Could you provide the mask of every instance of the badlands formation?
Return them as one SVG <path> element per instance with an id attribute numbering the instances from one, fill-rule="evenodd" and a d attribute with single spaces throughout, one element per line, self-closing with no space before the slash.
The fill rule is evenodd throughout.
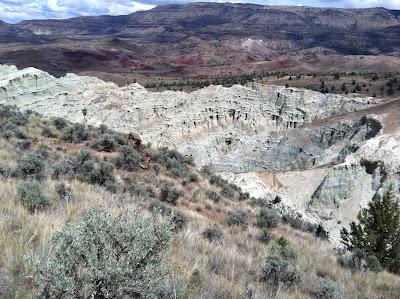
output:
<path id="1" fill-rule="evenodd" d="M 358 211 L 363 207 L 389 183 L 398 181 L 400 169 L 400 138 L 399 101 L 387 102 L 373 98 L 349 97 L 315 92 L 307 90 L 254 84 L 233 87 L 211 86 L 191 93 L 168 91 L 159 93 L 148 91 L 137 83 L 122 87 L 90 77 L 85 77 L 69 74 L 61 78 L 56 78 L 45 72 L 32 68 L 19 70 L 13 66 L 0 65 L 0 103 L 18 106 L 22 109 L 35 111 L 46 116 L 60 116 L 74 122 L 82 122 L 96 126 L 102 124 L 121 132 L 137 132 L 145 143 L 150 142 L 154 147 L 167 146 L 193 156 L 198 167 L 207 166 L 230 181 L 234 182 L 255 197 L 270 200 L 281 213 L 300 218 L 306 222 L 322 225 L 329 232 L 331 240 L 338 246 L 340 229 L 356 218 Z M 82 110 L 88 111 L 84 117 Z"/>

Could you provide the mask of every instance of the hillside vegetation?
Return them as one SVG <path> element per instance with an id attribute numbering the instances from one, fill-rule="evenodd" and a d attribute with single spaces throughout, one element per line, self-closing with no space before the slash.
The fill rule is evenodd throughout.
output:
<path id="1" fill-rule="evenodd" d="M 157 149 L 142 144 L 139 137 L 114 132 L 103 126 L 96 128 L 70 123 L 61 118 L 53 119 L 43 118 L 29 111 L 21 113 L 9 105 L 0 108 L 0 298 L 29 298 L 35 295 L 41 298 L 241 298 L 398 298 L 400 291 L 400 278 L 357 260 L 357 255 L 337 254 L 325 239 L 322 228 L 307 226 L 296 219 L 281 219 L 264 200 L 254 198 L 205 169 L 198 171 L 190 158 L 169 149 Z"/>

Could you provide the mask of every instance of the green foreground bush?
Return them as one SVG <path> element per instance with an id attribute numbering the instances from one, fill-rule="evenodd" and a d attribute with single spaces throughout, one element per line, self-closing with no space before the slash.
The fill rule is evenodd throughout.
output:
<path id="1" fill-rule="evenodd" d="M 129 215 L 125 213 L 115 218 L 98 209 L 90 211 L 79 220 L 71 224 L 62 232 L 56 233 L 52 239 L 52 249 L 48 256 L 38 257 L 29 257 L 27 261 L 32 275 L 38 298 L 122 298 L 126 296 L 130 298 L 157 298 L 160 288 L 163 284 L 167 271 L 160 258 L 161 252 L 168 247 L 170 239 L 170 224 L 151 218 L 143 218 L 139 212 Z"/>
<path id="2" fill-rule="evenodd" d="M 42 210 L 46 208 L 51 205 L 52 199 L 43 193 L 42 186 L 38 182 L 32 181 L 22 181 L 18 186 L 18 191 L 17 189 L 19 199 L 22 205 L 28 209 L 29 211 L 33 212 L 37 210 Z"/>

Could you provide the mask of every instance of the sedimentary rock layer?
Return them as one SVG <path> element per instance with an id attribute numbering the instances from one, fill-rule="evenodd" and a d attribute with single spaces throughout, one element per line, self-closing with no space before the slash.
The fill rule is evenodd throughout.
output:
<path id="1" fill-rule="evenodd" d="M 206 165 L 249 192 L 251 196 L 264 198 L 272 201 L 277 195 L 280 199 L 275 208 L 283 213 L 301 217 L 304 221 L 316 224 L 322 223 L 331 233 L 331 239 L 337 243 L 339 229 L 354 219 L 360 208 L 364 207 L 384 186 L 390 180 L 397 180 L 400 169 L 399 136 L 400 123 L 397 116 L 400 110 L 399 101 L 383 104 L 377 99 L 323 94 L 307 90 L 255 84 L 244 86 L 236 85 L 232 87 L 212 86 L 190 93 L 170 91 L 151 93 L 137 83 L 122 87 L 94 78 L 69 74 L 61 78 L 56 78 L 42 71 L 32 68 L 20 70 L 13 66 L 0 65 L 0 103 L 15 105 L 23 109 L 29 109 L 44 115 L 62 117 L 74 122 L 82 122 L 96 126 L 102 124 L 121 132 L 134 132 L 139 134 L 145 143 L 151 142 L 153 146 L 169 146 L 194 157 L 198 167 Z"/>

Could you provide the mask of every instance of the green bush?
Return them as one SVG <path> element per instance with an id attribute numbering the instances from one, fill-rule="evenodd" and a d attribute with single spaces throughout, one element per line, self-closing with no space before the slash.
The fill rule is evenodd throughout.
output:
<path id="1" fill-rule="evenodd" d="M 104 161 L 101 161 L 99 167 L 91 171 L 89 179 L 90 183 L 95 184 L 102 186 L 103 186 L 108 190 L 112 192 L 116 192 L 117 187 L 116 184 L 116 180 L 114 176 L 114 168 L 112 164 Z"/>
<path id="2" fill-rule="evenodd" d="M 19 129 L 16 124 L 11 122 L 8 122 L 1 126 L 2 136 L 7 139 L 8 139 L 14 136 L 21 139 L 25 139 L 27 138 L 26 134 Z"/>
<path id="3" fill-rule="evenodd" d="M 257 226 L 261 228 L 273 228 L 277 226 L 280 220 L 280 218 L 278 214 L 274 211 L 270 209 L 266 208 L 262 208 L 259 213 L 257 217 Z"/>
<path id="4" fill-rule="evenodd" d="M 173 161 L 178 163 L 179 164 L 189 165 L 194 166 L 194 164 L 193 157 L 189 156 L 185 156 L 179 153 L 178 151 L 165 148 L 161 148 L 158 153 L 154 158 L 157 163 L 164 166 L 168 169 L 168 164 L 173 163 Z"/>
<path id="5" fill-rule="evenodd" d="M 105 152 L 113 152 L 117 149 L 118 145 L 118 144 L 114 138 L 114 136 L 110 134 L 104 134 L 106 135 L 102 135 L 99 139 L 94 140 L 91 145 L 91 149 L 92 148 L 100 152 L 104 151 Z"/>
<path id="6" fill-rule="evenodd" d="M 161 184 L 160 192 L 160 196 L 159 197 L 161 201 L 167 202 L 175 205 L 180 196 L 182 196 L 182 192 L 175 188 L 174 189 L 172 183 L 166 181 Z"/>
<path id="7" fill-rule="evenodd" d="M 164 283 L 168 271 L 162 262 L 160 255 L 168 247 L 170 239 L 170 225 L 159 221 L 153 218 L 143 218 L 139 212 L 129 215 L 125 213 L 115 218 L 100 210 L 91 210 L 79 220 L 71 224 L 62 232 L 56 233 L 52 239 L 52 249 L 47 255 L 39 257 L 35 256 L 28 258 L 28 263 L 34 283 L 36 296 L 40 298 L 156 298 L 160 288 Z"/>
<path id="8" fill-rule="evenodd" d="M 366 263 L 365 268 L 373 272 L 377 273 L 383 271 L 383 269 L 380 263 L 378 258 L 376 256 L 372 255 L 366 257 Z"/>
<path id="9" fill-rule="evenodd" d="M 231 200 L 234 199 L 235 194 L 235 190 L 233 188 L 232 189 L 230 184 L 223 186 L 221 190 L 221 195 L 226 198 Z"/>
<path id="10" fill-rule="evenodd" d="M 209 241 L 209 242 L 220 243 L 223 236 L 223 233 L 221 229 L 216 226 L 211 226 L 203 230 L 202 234 L 203 238 Z"/>
<path id="11" fill-rule="evenodd" d="M 188 220 L 186 216 L 181 212 L 174 209 L 161 202 L 158 200 L 153 200 L 149 206 L 149 210 L 156 214 L 158 213 L 170 219 L 174 229 L 176 230 L 180 230 L 186 226 Z"/>
<path id="12" fill-rule="evenodd" d="M 95 166 L 94 161 L 94 157 L 90 152 L 83 150 L 81 150 L 72 162 L 73 172 L 76 173 L 85 175 L 89 174 L 93 171 L 94 171 Z"/>
<path id="13" fill-rule="evenodd" d="M 30 181 L 23 181 L 18 184 L 17 192 L 19 200 L 23 206 L 27 208 L 29 211 L 33 212 L 37 210 L 41 210 L 45 209 L 50 206 L 52 202 L 51 198 L 44 194 L 42 187 L 38 182 Z"/>
<path id="14" fill-rule="evenodd" d="M 59 179 L 63 176 L 73 177 L 75 174 L 74 166 L 73 163 L 67 160 L 63 161 L 57 162 L 52 166 L 52 171 L 51 178 L 54 180 Z"/>
<path id="15" fill-rule="evenodd" d="M 137 196 L 145 198 L 145 199 L 150 198 L 156 198 L 157 196 L 152 186 L 147 185 L 143 186 L 134 183 L 130 183 L 125 187 L 125 191 Z"/>
<path id="16" fill-rule="evenodd" d="M 301 280 L 301 276 L 300 272 L 296 269 L 290 266 L 286 260 L 279 256 L 273 256 L 275 255 L 267 257 L 265 265 L 261 268 L 261 281 L 267 284 L 268 287 L 275 293 L 281 285 L 286 286 L 290 286 L 299 283 Z"/>
<path id="17" fill-rule="evenodd" d="M 64 130 L 62 137 L 63 140 L 69 142 L 74 143 L 78 143 L 87 140 L 89 137 L 89 132 L 84 124 L 74 124 L 69 126 Z"/>
<path id="18" fill-rule="evenodd" d="M 248 217 L 246 213 L 242 211 L 238 211 L 232 213 L 228 216 L 227 223 L 230 227 L 231 226 L 235 225 L 244 227 L 248 225 Z"/>
<path id="19" fill-rule="evenodd" d="M 68 124 L 68 123 L 64 118 L 58 117 L 53 120 L 53 123 L 56 128 L 60 130 L 64 129 Z"/>
<path id="20" fill-rule="evenodd" d="M 321 299 L 339 299 L 343 298 L 340 291 L 336 285 L 333 281 L 327 278 L 318 278 L 314 284 L 313 289 L 312 287 L 311 294 L 312 294 L 314 298 Z"/>
<path id="21" fill-rule="evenodd" d="M 228 182 L 219 176 L 217 175 L 211 174 L 209 177 L 209 181 L 211 185 L 214 185 L 218 187 L 222 188 L 229 184 Z"/>
<path id="22" fill-rule="evenodd" d="M 276 245 L 273 246 L 272 249 L 275 255 L 280 255 L 283 259 L 288 260 L 292 260 L 297 259 L 298 255 L 297 251 L 291 244 L 287 239 L 281 236 L 276 242 Z"/>
<path id="23" fill-rule="evenodd" d="M 290 241 L 285 238 L 286 237 L 281 236 L 277 241 L 277 244 L 281 247 L 285 247 L 290 245 Z"/>
<path id="24" fill-rule="evenodd" d="M 21 161 L 18 165 L 17 168 L 17 172 L 23 176 L 28 178 L 28 176 L 33 178 L 40 179 L 44 177 L 45 165 L 45 157 L 42 151 L 36 151 L 24 156 L 23 157 Z"/>
<path id="25" fill-rule="evenodd" d="M 139 153 L 130 146 L 122 146 L 119 150 L 119 156 L 115 158 L 113 162 L 118 169 L 123 169 L 127 171 L 134 171 L 139 169 L 142 158 Z"/>

